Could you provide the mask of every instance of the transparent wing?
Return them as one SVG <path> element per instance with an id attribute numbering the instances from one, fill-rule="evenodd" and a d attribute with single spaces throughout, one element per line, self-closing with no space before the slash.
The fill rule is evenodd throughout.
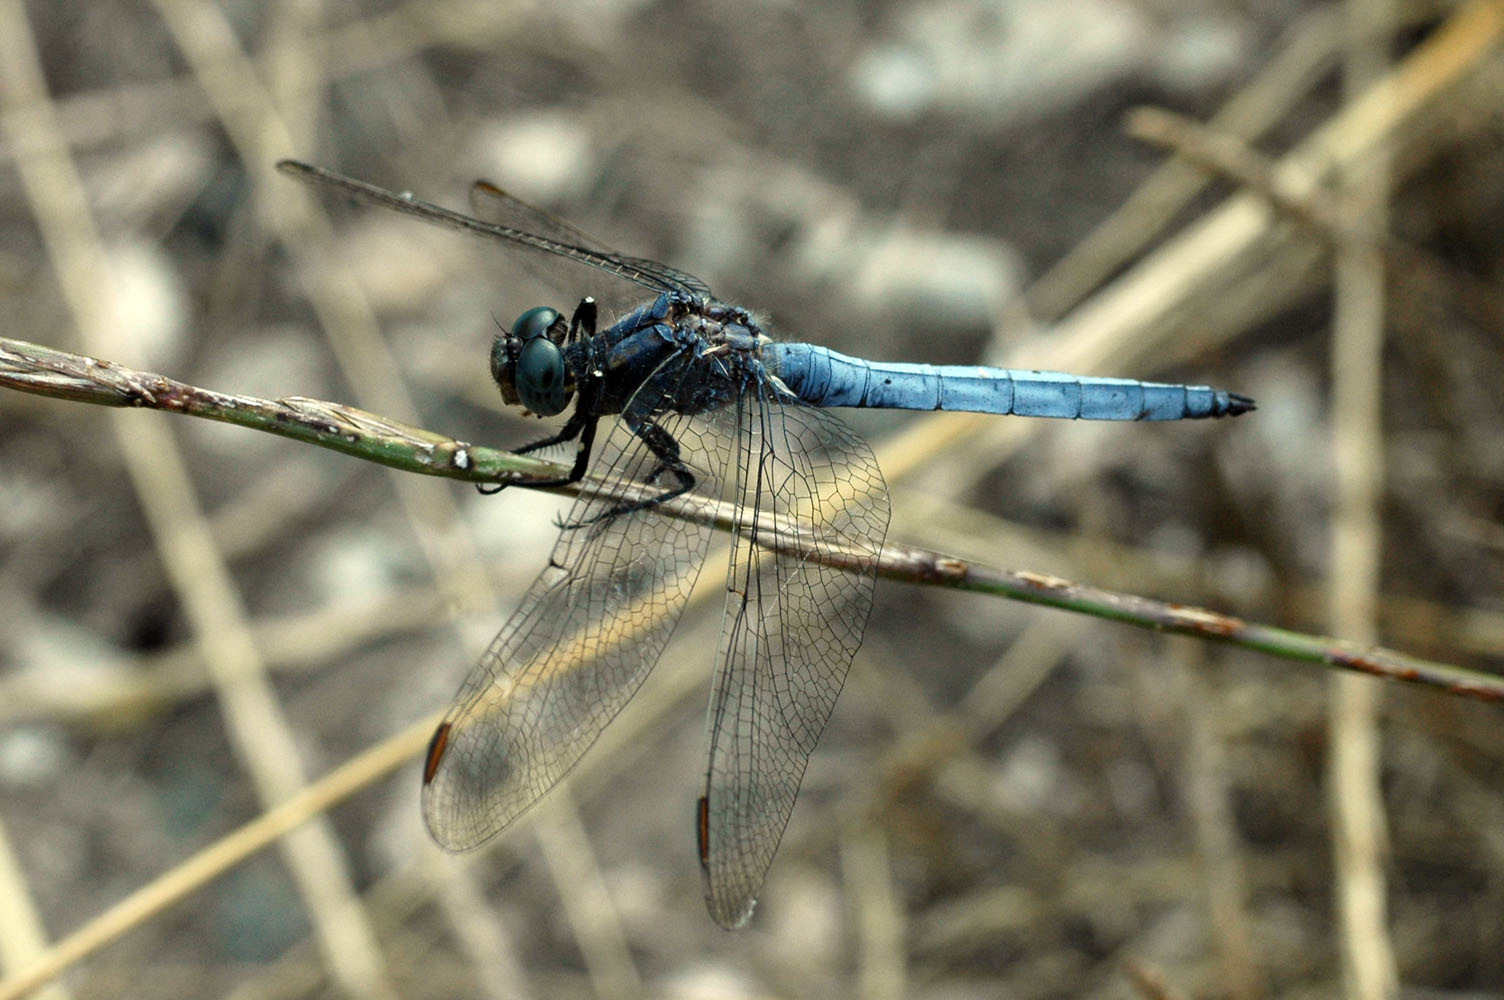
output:
<path id="1" fill-rule="evenodd" d="M 707 904 L 713 919 L 730 929 L 747 921 L 790 815 L 810 755 L 830 715 L 863 634 L 870 611 L 877 561 L 889 518 L 888 493 L 870 447 L 835 417 L 797 402 L 779 402 L 747 394 L 737 425 L 736 462 L 726 487 L 739 502 L 724 623 L 708 722 L 709 753 L 705 797 L 700 806 L 700 846 Z M 811 549 L 828 553 L 849 567 L 845 570 L 811 562 L 800 553 Z"/>
<path id="2" fill-rule="evenodd" d="M 659 459 L 629 427 L 628 416 L 617 422 L 593 466 L 612 482 L 581 494 L 568 514 L 563 528 L 547 565 L 463 685 L 431 745 L 424 777 L 423 811 L 430 833 L 451 851 L 473 848 L 498 833 L 564 776 L 635 693 L 656 661 L 676 624 L 703 561 L 710 529 L 703 525 L 667 517 L 650 509 L 593 520 L 641 495 L 642 486 L 658 469 Z M 702 418 L 657 411 L 643 391 L 627 411 L 647 414 L 679 444 L 681 457 L 698 478 L 697 488 L 716 493 L 725 449 Z"/>
<path id="3" fill-rule="evenodd" d="M 485 221 L 417 198 L 407 193 L 396 193 L 327 169 L 292 160 L 282 160 L 277 165 L 279 170 L 306 183 L 328 187 L 366 204 L 388 208 L 430 223 L 506 242 L 515 246 L 550 254 L 605 271 L 657 292 L 675 290 L 703 293 L 705 286 L 696 279 L 654 261 L 617 255 L 504 224 Z M 547 213 L 531 207 L 489 184 L 482 184 L 490 192 L 496 192 L 499 204 L 524 206 L 526 219 L 553 219 Z M 579 231 L 566 227 L 575 235 Z"/>
<path id="4" fill-rule="evenodd" d="M 469 193 L 471 209 L 475 216 L 483 221 L 545 235 L 557 241 L 571 243 L 605 256 L 619 256 L 618 252 L 601 241 L 551 212 L 514 195 L 492 182 L 483 179 L 473 182 Z"/>
<path id="5" fill-rule="evenodd" d="M 480 220 L 516 230 L 524 230 L 543 235 L 558 244 L 571 244 L 602 259 L 629 266 L 629 275 L 640 284 L 643 276 L 655 281 L 659 290 L 676 290 L 710 298 L 711 291 L 699 278 L 660 262 L 620 253 L 556 215 L 515 196 L 491 182 L 480 180 L 471 185 L 470 202 L 472 210 Z"/>

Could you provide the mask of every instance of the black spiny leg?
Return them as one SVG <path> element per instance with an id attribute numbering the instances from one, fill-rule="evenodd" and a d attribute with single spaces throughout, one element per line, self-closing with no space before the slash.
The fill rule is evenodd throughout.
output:
<path id="1" fill-rule="evenodd" d="M 574 410 L 566 424 L 558 433 L 515 449 L 516 454 L 528 454 L 579 438 L 579 445 L 572 468 L 566 477 L 548 480 L 529 481 L 528 486 L 541 487 L 561 486 L 579 482 L 584 476 L 592 450 L 598 419 L 595 409 L 595 392 L 593 381 L 580 387 Z"/>
<path id="2" fill-rule="evenodd" d="M 567 477 L 545 480 L 529 480 L 526 485 L 536 487 L 550 487 L 568 485 L 579 481 L 583 478 L 590 456 L 598 419 L 586 411 L 584 393 L 569 420 L 559 433 L 512 450 L 521 456 L 578 438 L 580 443 L 570 472 Z M 489 488 L 484 484 L 477 484 L 477 488 L 483 495 L 494 495 L 506 487 L 508 483 L 499 483 Z"/>

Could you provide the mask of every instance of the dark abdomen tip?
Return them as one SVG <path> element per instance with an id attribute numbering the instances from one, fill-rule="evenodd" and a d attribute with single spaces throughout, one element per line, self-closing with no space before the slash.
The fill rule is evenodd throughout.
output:
<path id="1" fill-rule="evenodd" d="M 1255 400 L 1250 397 L 1235 393 L 1225 393 L 1226 402 L 1220 409 L 1219 415 L 1235 416 L 1257 409 Z"/>

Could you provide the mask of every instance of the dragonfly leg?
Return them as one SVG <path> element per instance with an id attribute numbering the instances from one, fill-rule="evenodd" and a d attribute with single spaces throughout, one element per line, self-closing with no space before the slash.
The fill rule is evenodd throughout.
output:
<path id="1" fill-rule="evenodd" d="M 571 317 L 568 334 L 565 340 L 566 346 L 582 338 L 589 340 L 595 336 L 597 325 L 597 305 L 592 296 L 584 296 L 576 307 Z"/>
<path id="2" fill-rule="evenodd" d="M 581 528 L 651 508 L 681 495 L 693 489 L 697 481 L 693 471 L 681 459 L 679 443 L 659 425 L 649 420 L 645 420 L 633 428 L 635 434 L 659 461 L 642 482 L 652 486 L 666 473 L 678 479 L 678 485 L 641 500 L 617 505 L 591 518 L 578 522 L 562 525 L 567 528 Z"/>
<path id="3" fill-rule="evenodd" d="M 679 443 L 657 423 L 646 422 L 638 428 L 638 434 L 653 453 L 659 458 L 659 462 L 644 480 L 648 484 L 655 484 L 662 475 L 669 472 L 679 479 L 680 487 L 654 498 L 644 503 L 648 505 L 659 503 L 688 491 L 695 485 L 696 479 L 688 467 L 681 460 Z"/>
<path id="4" fill-rule="evenodd" d="M 547 480 L 532 480 L 526 484 L 535 487 L 550 487 L 567 485 L 578 482 L 584 477 L 592 449 L 598 418 L 594 413 L 594 391 L 588 384 L 581 387 L 576 408 L 564 426 L 558 433 L 515 449 L 515 454 L 527 454 L 578 438 L 579 444 L 570 473 L 566 477 Z M 507 483 L 501 483 L 489 488 L 484 484 L 477 484 L 478 491 L 486 495 L 494 495 L 506 487 Z"/>

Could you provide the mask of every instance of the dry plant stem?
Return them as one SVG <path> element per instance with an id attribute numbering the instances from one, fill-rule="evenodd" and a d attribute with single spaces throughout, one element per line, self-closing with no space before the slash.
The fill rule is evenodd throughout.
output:
<path id="1" fill-rule="evenodd" d="M 1374 220 L 1361 217 L 1345 218 L 1338 204 L 1316 192 L 1298 190 L 1289 177 L 1281 177 L 1273 162 L 1237 138 L 1174 112 L 1155 107 L 1141 107 L 1130 111 L 1123 124 L 1128 135 L 1171 150 L 1206 173 L 1221 176 L 1264 198 L 1275 211 L 1333 247 L 1339 253 L 1377 255 L 1390 279 L 1407 284 L 1418 299 L 1434 298 L 1461 306 L 1479 325 L 1490 328 L 1504 327 L 1504 300 L 1496 288 L 1450 266 L 1427 251 L 1371 224 Z"/>
<path id="2" fill-rule="evenodd" d="M 233 752 L 265 807 L 290 798 L 306 785 L 296 738 L 278 702 L 251 634 L 239 592 L 212 538 L 182 451 L 166 426 L 157 420 L 133 425 L 119 413 L 109 420 L 133 489 L 171 585 L 206 662 Z M 96 353 L 131 336 L 112 320 L 107 292 L 113 280 L 108 253 L 90 207 L 78 169 L 61 137 L 25 8 L 14 0 L 0 0 L 0 108 L 5 139 L 26 152 L 16 158 L 16 173 L 35 218 L 72 327 L 80 342 Z M 307 910 L 330 973 L 342 992 L 376 998 L 395 996 L 384 958 L 360 905 L 339 843 L 329 822 L 320 817 L 280 840 L 278 847 Z M 30 114 L 13 113 L 28 105 Z"/>
<path id="3" fill-rule="evenodd" d="M 107 406 L 153 409 L 186 414 L 280 435 L 402 470 L 486 483 L 510 482 L 529 475 L 544 478 L 562 475 L 565 470 L 549 463 L 475 446 L 341 404 L 300 397 L 270 400 L 207 390 L 153 373 L 7 338 L 0 338 L 0 386 L 67 400 Z"/>
<path id="4" fill-rule="evenodd" d="M 1331 366 L 1333 389 L 1333 463 L 1336 499 L 1332 538 L 1330 601 L 1332 627 L 1367 642 L 1376 635 L 1380 563 L 1383 542 L 1379 509 L 1383 493 L 1382 370 L 1385 317 L 1385 263 L 1374 249 L 1346 239 L 1337 246 L 1334 279 L 1335 306 Z M 1327 792 L 1332 826 L 1339 949 L 1347 995 L 1355 1000 L 1390 1000 L 1398 991 L 1398 966 L 1387 924 L 1387 823 L 1382 796 L 1379 723 L 1381 689 L 1349 675 L 1332 678 L 1327 722 L 1332 733 Z M 1385 233 L 1388 228 L 1389 147 L 1381 142 L 1370 158 L 1347 165 L 1339 176 L 1337 220 L 1343 232 Z M 1345 7 L 1351 37 L 1345 56 L 1344 89 L 1350 98 L 1387 71 L 1386 45 L 1362 37 L 1360 26 L 1388 25 L 1395 19 L 1390 0 L 1347 0 Z"/>
<path id="5" fill-rule="evenodd" d="M 1180 709 L 1183 743 L 1182 798 L 1196 838 L 1197 854 L 1204 872 L 1201 880 L 1211 936 L 1216 948 L 1223 989 L 1232 1000 L 1258 1000 L 1268 994 L 1258 959 L 1254 923 L 1248 908 L 1248 881 L 1245 851 L 1234 814 L 1234 778 L 1229 766 L 1225 732 L 1227 706 L 1219 696 L 1215 679 L 1208 675 L 1205 648 L 1193 643 L 1178 641 L 1167 644 L 1168 677 L 1157 688 Z"/>
<path id="6" fill-rule="evenodd" d="M 204 416 L 303 440 L 402 470 L 475 482 L 505 482 L 527 486 L 521 471 L 544 478 L 558 473 L 554 465 L 473 446 L 332 403 L 299 400 L 297 406 L 197 389 L 148 373 L 0 337 L 0 386 L 107 405 L 155 408 Z M 1253 623 L 1202 609 L 1109 591 L 1042 574 L 1004 570 L 897 543 L 885 543 L 877 572 L 888 579 L 982 592 L 1158 630 L 1222 642 L 1291 659 L 1421 684 L 1481 700 L 1504 700 L 1504 678 L 1411 657 L 1375 646 L 1362 646 Z M 803 557 L 838 567 L 853 565 L 853 554 L 788 524 L 776 524 L 766 544 L 795 550 Z M 659 506 L 664 515 L 696 520 L 729 531 L 733 514 L 724 504 L 688 496 Z M 159 395 L 138 392 L 140 385 L 172 385 L 172 390 Z M 593 484 L 588 480 L 559 491 L 572 493 Z"/>
<path id="7" fill-rule="evenodd" d="M 907 930 L 906 913 L 893 884 L 893 873 L 889 857 L 887 832 L 882 825 L 866 819 L 846 825 L 841 836 L 841 860 L 848 901 L 856 933 L 857 967 L 855 995 L 865 1000 L 899 1000 L 909 994 L 905 943 Z"/>
<path id="8" fill-rule="evenodd" d="M 221 8 L 186 0 L 152 0 L 241 161 L 258 180 L 258 223 L 296 261 L 307 299 L 340 369 L 361 402 L 371 409 L 411 421 L 416 413 L 403 373 L 383 341 L 376 313 L 349 266 L 329 250 L 333 229 L 309 193 L 272 182 L 273 163 L 310 143 L 313 109 L 281 106 L 274 97 L 286 97 L 307 82 L 321 77 L 320 60 L 298 54 L 307 51 L 295 45 L 277 46 L 265 70 L 259 69 Z M 427 481 L 393 474 L 389 481 L 435 580 L 488 579 L 452 492 Z M 462 632 L 459 638 L 474 658 L 480 654 L 472 635 Z M 331 922 L 340 913 L 314 914 L 316 921 Z M 362 916 L 357 907 L 349 906 L 351 925 Z M 366 951 L 377 957 L 374 942 Z"/>
<path id="9" fill-rule="evenodd" d="M 456 864 L 434 844 L 425 854 L 421 863 L 400 874 L 386 875 L 367 895 L 374 911 L 385 916 L 387 926 L 392 926 L 394 905 L 379 898 L 384 888 L 390 896 L 400 882 L 410 882 L 424 897 L 433 896 L 433 905 L 444 909 L 446 922 L 465 938 L 462 946 L 475 960 L 475 977 L 479 987 L 476 997 L 515 1000 L 533 1000 L 538 995 L 530 983 L 531 976 L 515 943 L 505 929 L 505 922 L 467 869 L 472 865 Z M 307 962 L 307 958 L 290 951 L 278 960 L 289 965 Z"/>
<path id="10" fill-rule="evenodd" d="M 1187 164 L 1171 159 L 1163 164 L 1099 225 L 1036 280 L 1027 293 L 1029 312 L 1041 322 L 1053 322 L 1077 305 L 1116 270 L 1131 262 L 1207 185 L 1207 179 Z M 1324 8 L 1312 8 L 1285 32 L 1276 53 L 1252 81 L 1225 104 L 1211 120 L 1211 128 L 1252 142 L 1280 122 L 1318 84 L 1335 60 L 1341 37 L 1339 12 Z"/>
<path id="11" fill-rule="evenodd" d="M 534 835 L 554 881 L 561 888 L 560 902 L 568 913 L 596 995 L 607 999 L 644 996 L 643 984 L 606 881 L 569 787 L 557 788 L 535 806 Z"/>
<path id="12" fill-rule="evenodd" d="M 0 983 L 0 1000 L 16 1000 L 62 973 L 67 968 L 137 926 L 148 921 L 167 908 L 249 857 L 416 757 L 424 749 L 438 716 L 420 721 L 352 759 L 324 777 L 308 784 L 301 792 L 192 856 L 188 861 L 157 878 L 51 946 L 36 962 Z"/>
<path id="13" fill-rule="evenodd" d="M 1302 195 L 1316 188 L 1335 171 L 1368 157 L 1404 124 L 1480 64 L 1492 52 L 1504 30 L 1504 4 L 1498 0 L 1473 0 L 1460 8 L 1397 68 L 1365 90 L 1277 164 L 1274 175 L 1280 188 Z M 1269 238 L 1280 219 L 1257 194 L 1243 193 L 1233 196 L 1059 324 L 1053 349 L 1066 353 L 1069 367 L 1077 367 L 1076 352 L 1088 352 L 1106 340 L 1122 345 L 1164 320 L 1167 313 L 1196 289 L 1226 276 L 1245 255 Z"/>
<path id="14" fill-rule="evenodd" d="M 885 545 L 879 572 L 889 578 L 977 591 L 1077 612 L 1150 629 L 1216 641 L 1285 658 L 1437 688 L 1451 694 L 1494 702 L 1504 701 L 1504 678 L 1409 656 L 1377 646 L 1367 646 L 1246 622 L 1236 617 L 1095 588 L 1054 577 L 1019 571 L 1000 570 L 897 545 Z"/>
<path id="15" fill-rule="evenodd" d="M 30 966 L 47 954 L 49 946 L 46 930 L 38 913 L 23 873 L 16 863 L 16 857 L 4 825 L 0 822 L 0 900 L 5 900 L 8 905 L 0 906 L 0 962 L 6 970 Z M 36 1000 L 69 1000 L 70 995 L 62 985 L 54 984 L 36 994 Z"/>
<path id="16" fill-rule="evenodd" d="M 1153 965 L 1137 960 L 1129 960 L 1124 962 L 1123 968 L 1133 986 L 1145 1000 L 1187 1000 L 1187 994 L 1183 991 L 1170 983 L 1163 970 Z"/>

